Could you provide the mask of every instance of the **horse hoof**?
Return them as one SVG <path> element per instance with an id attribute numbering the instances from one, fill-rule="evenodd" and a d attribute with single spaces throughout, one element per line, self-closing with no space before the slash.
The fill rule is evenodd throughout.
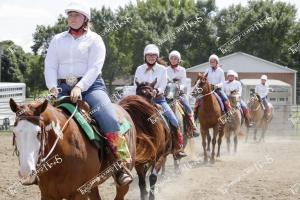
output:
<path id="1" fill-rule="evenodd" d="M 215 162 L 215 159 L 211 159 L 210 162 L 212 164 L 216 163 Z"/>
<path id="2" fill-rule="evenodd" d="M 208 159 L 206 158 L 204 158 L 204 162 L 205 164 L 208 163 Z"/>

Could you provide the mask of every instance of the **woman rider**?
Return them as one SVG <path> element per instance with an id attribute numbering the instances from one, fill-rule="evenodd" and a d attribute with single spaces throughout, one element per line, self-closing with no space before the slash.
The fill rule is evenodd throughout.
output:
<path id="1" fill-rule="evenodd" d="M 61 96 L 70 96 L 71 101 L 75 103 L 80 97 L 89 104 L 92 110 L 97 110 L 97 112 L 93 112 L 92 116 L 104 133 L 110 148 L 116 160 L 124 162 L 125 164 L 131 161 L 131 156 L 125 138 L 119 133 L 120 129 L 115 111 L 107 93 L 105 84 L 101 76 L 101 72 L 105 59 L 106 49 L 102 38 L 97 34 L 89 29 L 89 23 L 91 16 L 89 7 L 81 1 L 75 1 L 70 3 L 65 10 L 69 27 L 70 29 L 54 36 L 49 46 L 45 61 L 45 76 L 46 84 L 51 93 Z M 130 183 L 133 179 L 130 173 L 123 169 L 115 174 L 118 184 L 123 185 Z M 61 91 L 57 90 L 61 87 Z"/>
<path id="2" fill-rule="evenodd" d="M 227 75 L 227 80 L 224 84 L 224 90 L 226 94 L 228 97 L 230 96 L 232 91 L 237 91 L 237 92 L 240 97 L 241 98 L 242 94 L 242 88 L 241 83 L 237 80 L 236 79 L 238 75 L 234 70 L 228 70 Z M 241 107 L 242 108 L 246 123 L 249 128 L 251 125 L 251 123 L 249 111 L 245 102 L 241 99 Z"/>
<path id="3" fill-rule="evenodd" d="M 193 111 L 190 106 L 188 100 L 188 98 L 186 94 L 184 94 L 184 91 L 186 79 L 186 69 L 183 67 L 178 65 L 181 61 L 181 54 L 177 51 L 172 51 L 169 55 L 170 66 L 167 69 L 168 78 L 171 80 L 178 80 L 179 82 L 180 90 L 183 95 L 181 97 L 180 95 L 180 100 L 183 105 L 185 109 L 186 114 L 187 113 L 192 125 L 193 125 L 193 129 L 195 130 L 196 128 L 194 120 Z"/>
<path id="4" fill-rule="evenodd" d="M 214 54 L 209 57 L 209 61 L 210 67 L 206 72 L 207 76 L 207 81 L 208 79 L 209 84 L 214 85 L 215 89 L 215 91 L 221 98 L 225 106 L 226 110 L 227 111 L 231 110 L 231 106 L 229 100 L 227 96 L 224 92 L 223 88 L 223 84 L 225 81 L 225 77 L 223 69 L 222 70 L 219 64 L 219 59 L 217 55 Z"/>
<path id="5" fill-rule="evenodd" d="M 177 139 L 178 143 L 174 157 L 178 159 L 187 155 L 182 150 L 183 144 L 183 138 L 180 129 L 178 121 L 175 115 L 171 109 L 166 101 L 165 97 L 163 96 L 167 83 L 167 69 L 163 66 L 157 63 L 159 56 L 159 50 L 157 46 L 153 44 L 150 44 L 145 47 L 144 51 L 144 55 L 145 63 L 137 68 L 135 75 L 135 80 L 139 82 L 148 82 L 150 83 L 157 79 L 154 90 L 156 94 L 155 103 L 159 104 L 163 109 L 163 113 L 168 119 L 172 125 L 176 128 L 177 134 Z"/>

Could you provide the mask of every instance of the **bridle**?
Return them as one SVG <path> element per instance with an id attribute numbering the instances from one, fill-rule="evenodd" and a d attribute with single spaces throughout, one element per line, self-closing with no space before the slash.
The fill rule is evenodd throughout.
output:
<path id="1" fill-rule="evenodd" d="M 195 86 L 195 87 L 192 92 L 192 96 L 200 98 L 202 98 L 209 95 L 213 94 L 215 91 L 215 89 L 214 89 L 210 92 L 206 94 L 202 94 L 203 90 L 203 88 L 199 87 L 198 88 L 199 82 L 199 81 L 203 81 L 199 79 L 196 83 Z"/>
<path id="2" fill-rule="evenodd" d="M 47 155 L 45 157 L 45 147 L 48 141 L 48 131 L 44 128 L 46 128 L 43 116 L 39 115 L 37 116 L 25 116 L 27 115 L 19 116 L 17 117 L 15 123 L 14 122 L 14 127 L 16 127 L 18 123 L 22 120 L 25 120 L 30 122 L 40 127 L 40 131 L 38 133 L 38 138 L 41 142 L 41 145 L 39 150 L 37 166 L 41 166 L 44 163 L 54 150 L 58 143 L 59 139 L 63 139 L 63 132 L 66 126 L 75 114 L 78 108 L 78 104 L 76 102 L 76 106 L 74 111 L 72 114 L 65 123 L 61 130 L 60 129 L 58 134 L 55 129 L 54 131 L 57 135 L 57 137 L 55 141 Z M 13 134 L 13 145 L 15 149 L 16 154 L 19 159 L 19 152 L 16 143 L 15 139 L 16 137 L 14 132 Z M 54 127 L 51 128 L 54 129 Z"/>

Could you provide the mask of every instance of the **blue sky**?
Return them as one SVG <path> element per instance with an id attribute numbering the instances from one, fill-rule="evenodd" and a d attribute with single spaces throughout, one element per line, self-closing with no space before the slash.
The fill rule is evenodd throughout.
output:
<path id="1" fill-rule="evenodd" d="M 30 51 L 30 47 L 32 44 L 32 35 L 35 31 L 36 25 L 50 25 L 54 24 L 59 14 L 64 14 L 64 9 L 71 0 L 1 0 L 0 3 L 0 41 L 7 40 L 12 40 L 18 45 L 22 46 L 26 51 Z M 123 6 L 130 2 L 135 2 L 135 0 L 87 0 L 87 1 L 91 7 L 100 8 L 104 5 L 113 9 L 117 9 L 119 6 Z M 225 8 L 232 4 L 236 4 L 240 3 L 243 5 L 247 5 L 247 0 L 216 0 L 216 3 L 219 9 Z M 289 2 L 296 5 L 298 12 L 298 19 L 300 19 L 300 0 L 280 0 L 282 1 Z"/>

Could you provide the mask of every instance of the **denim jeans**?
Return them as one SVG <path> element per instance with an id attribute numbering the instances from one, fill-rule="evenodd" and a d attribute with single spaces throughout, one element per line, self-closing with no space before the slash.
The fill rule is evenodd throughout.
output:
<path id="1" fill-rule="evenodd" d="M 268 110 L 269 108 L 267 97 L 265 97 L 261 99 L 263 104 L 265 108 L 265 110 Z"/>
<path id="2" fill-rule="evenodd" d="M 227 101 L 228 99 L 228 98 L 223 89 L 219 88 L 214 91 L 219 95 L 223 102 Z"/>
<path id="3" fill-rule="evenodd" d="M 101 129 L 104 133 L 104 134 L 112 132 L 118 132 L 120 129 L 115 110 L 107 93 L 106 87 L 104 82 L 102 78 L 95 80 L 95 81 L 89 88 L 87 91 L 82 92 L 82 99 L 88 103 L 90 107 L 90 113 L 92 117 L 96 120 L 97 124 Z M 63 90 L 59 93 L 58 97 L 71 95 L 70 94 L 72 88 L 68 85 L 66 83 L 62 83 L 57 86 Z"/>
<path id="4" fill-rule="evenodd" d="M 192 110 L 189 104 L 188 97 L 186 94 L 184 94 L 180 97 L 180 101 L 184 107 L 186 113 L 191 114 L 192 114 L 193 111 Z"/>
<path id="5" fill-rule="evenodd" d="M 156 97 L 154 101 L 161 106 L 162 106 L 163 110 L 163 113 L 174 127 L 178 128 L 179 127 L 179 123 L 174 113 L 168 104 L 164 96 L 161 96 L 157 98 Z"/>

